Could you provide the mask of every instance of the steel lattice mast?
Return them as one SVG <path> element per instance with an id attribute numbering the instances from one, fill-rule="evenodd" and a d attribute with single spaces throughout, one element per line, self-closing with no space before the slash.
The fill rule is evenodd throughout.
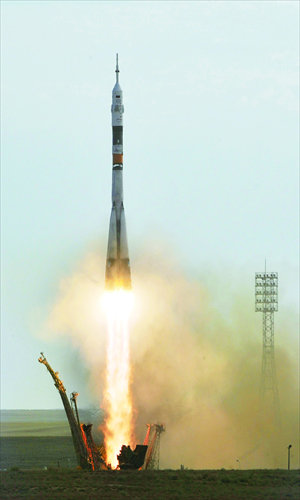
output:
<path id="1" fill-rule="evenodd" d="M 164 425 L 154 424 L 147 424 L 148 429 L 144 443 L 148 446 L 146 457 L 144 462 L 143 469 L 150 469 L 159 470 L 160 448 L 160 441 L 161 435 L 165 430 Z"/>
<path id="2" fill-rule="evenodd" d="M 278 273 L 272 272 L 267 273 L 265 268 L 265 272 L 259 272 L 255 273 L 255 312 L 263 312 L 263 346 L 260 391 L 260 401 L 262 416 L 265 421 L 273 421 L 276 425 L 280 425 L 280 410 L 275 363 L 274 334 L 274 312 L 278 312 Z"/>

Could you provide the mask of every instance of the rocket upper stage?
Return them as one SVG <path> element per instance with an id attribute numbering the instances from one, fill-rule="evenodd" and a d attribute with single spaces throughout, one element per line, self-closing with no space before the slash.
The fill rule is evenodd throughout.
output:
<path id="1" fill-rule="evenodd" d="M 123 98 L 123 93 L 119 83 L 119 75 L 118 56 L 117 54 L 116 69 L 116 83 L 113 89 L 112 94 L 112 104 L 111 108 L 112 118 L 113 140 L 113 147 L 112 151 L 113 155 L 113 164 L 123 164 L 123 115 L 124 111 Z"/>
<path id="2" fill-rule="evenodd" d="M 112 150 L 113 160 L 112 183 L 112 208 L 109 229 L 109 236 L 108 243 L 106 267 L 105 288 L 110 291 L 120 289 L 127 290 L 131 290 L 131 276 L 125 217 L 123 202 L 123 115 L 124 111 L 123 98 L 123 93 L 119 83 L 119 73 L 118 56 L 117 54 L 116 65 L 116 83 L 112 92 L 112 104 L 111 108 L 112 118 Z"/>

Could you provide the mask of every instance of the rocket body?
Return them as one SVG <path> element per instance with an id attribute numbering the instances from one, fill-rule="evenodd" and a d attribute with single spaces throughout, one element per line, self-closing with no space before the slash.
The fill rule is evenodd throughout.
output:
<path id="1" fill-rule="evenodd" d="M 112 173 L 112 208 L 110 220 L 109 231 L 106 266 L 105 289 L 109 291 L 121 289 L 124 290 L 131 290 L 131 279 L 129 255 L 127 237 L 124 207 L 123 202 L 123 115 L 124 111 L 123 98 L 123 93 L 119 83 L 119 76 L 118 57 L 117 55 L 116 74 L 116 83 L 112 92 L 112 104 L 111 108 L 112 118 L 112 154 L 113 158 Z"/>

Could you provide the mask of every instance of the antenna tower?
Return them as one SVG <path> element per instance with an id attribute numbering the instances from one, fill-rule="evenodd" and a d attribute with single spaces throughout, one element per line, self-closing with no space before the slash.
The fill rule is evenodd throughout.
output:
<path id="1" fill-rule="evenodd" d="M 275 361 L 274 338 L 274 312 L 278 312 L 278 273 L 272 272 L 266 272 L 266 264 L 265 267 L 265 272 L 255 272 L 255 312 L 262 312 L 263 324 L 263 347 L 260 390 L 260 405 L 263 419 L 266 421 L 272 421 L 278 426 L 280 426 L 280 409 L 277 384 Z"/>

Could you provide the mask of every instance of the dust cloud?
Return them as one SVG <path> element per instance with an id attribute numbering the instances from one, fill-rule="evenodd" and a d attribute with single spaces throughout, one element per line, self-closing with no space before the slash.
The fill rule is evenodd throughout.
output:
<path id="1" fill-rule="evenodd" d="M 209 280 L 187 275 L 170 252 L 150 249 L 133 261 L 134 309 L 131 322 L 132 395 L 135 412 L 135 429 L 137 442 L 143 442 L 146 432 L 146 423 L 164 423 L 166 430 L 161 439 L 160 468 L 180 468 L 180 464 L 193 469 L 220 468 L 256 468 L 287 468 L 287 446 L 292 443 L 292 467 L 298 467 L 299 432 L 297 336 L 294 323 L 290 325 L 287 316 L 277 329 L 275 317 L 275 350 L 278 387 L 281 406 L 281 428 L 263 424 L 259 417 L 259 391 L 262 347 L 261 318 L 253 312 L 254 290 L 239 286 L 236 290 L 226 284 L 228 277 L 212 274 Z M 49 338 L 58 335 L 69 336 L 73 345 L 79 350 L 90 374 L 88 388 L 101 406 L 103 399 L 106 339 L 106 319 L 103 308 L 104 256 L 95 251 L 87 256 L 72 275 L 61 282 L 59 292 L 46 325 Z M 224 292 L 214 301 L 215 292 L 221 288 Z M 277 337 L 286 339 L 284 343 L 276 344 Z"/>

